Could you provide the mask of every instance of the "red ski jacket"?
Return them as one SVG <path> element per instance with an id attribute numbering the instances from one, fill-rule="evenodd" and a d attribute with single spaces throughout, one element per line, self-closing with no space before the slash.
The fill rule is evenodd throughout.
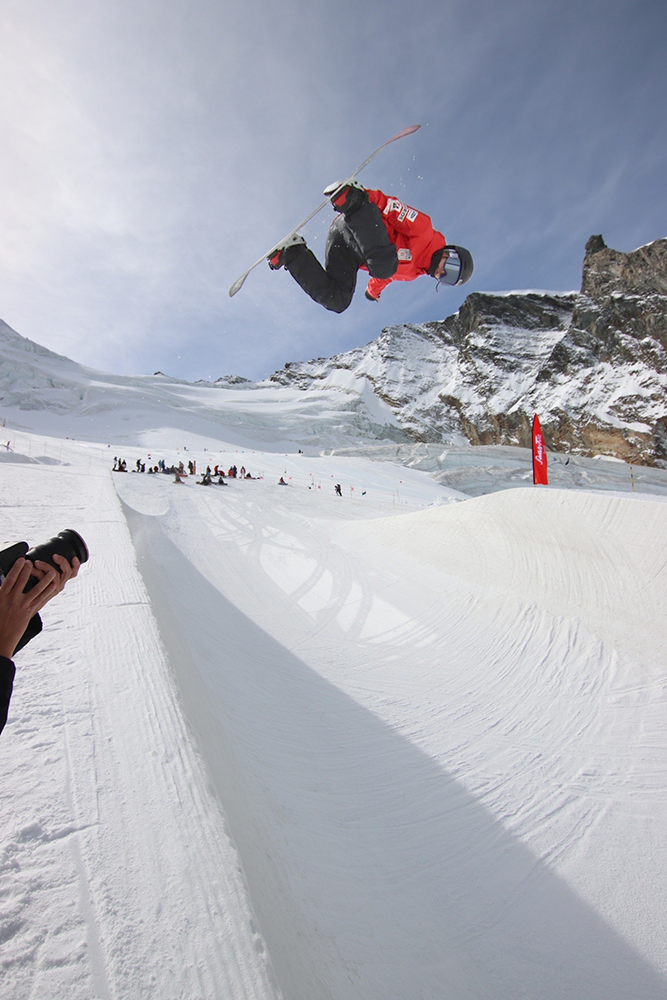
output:
<path id="1" fill-rule="evenodd" d="M 367 289 L 368 294 L 377 300 L 384 288 L 393 281 L 410 281 L 428 272 L 433 253 L 447 245 L 444 235 L 434 229 L 428 216 L 406 205 L 393 196 L 387 196 L 379 190 L 367 190 L 369 200 L 378 206 L 382 213 L 382 218 L 390 239 L 397 249 L 398 257 L 398 269 L 390 279 L 369 278 Z"/>

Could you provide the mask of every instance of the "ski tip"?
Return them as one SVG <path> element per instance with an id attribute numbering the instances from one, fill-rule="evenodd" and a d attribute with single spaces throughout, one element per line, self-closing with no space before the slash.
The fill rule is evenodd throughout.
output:
<path id="1" fill-rule="evenodd" d="M 240 290 L 244 283 L 247 275 L 243 275 L 232 284 L 229 289 L 229 296 L 232 297 Z"/>
<path id="2" fill-rule="evenodd" d="M 397 134 L 397 138 L 406 136 L 411 134 L 415 132 L 421 128 L 421 125 L 420 124 L 409 126 L 402 130 Z"/>

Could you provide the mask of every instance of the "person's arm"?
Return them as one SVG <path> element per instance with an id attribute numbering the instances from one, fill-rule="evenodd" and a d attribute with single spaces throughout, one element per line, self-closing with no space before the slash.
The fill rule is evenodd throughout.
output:
<path id="1" fill-rule="evenodd" d="M 377 302 L 383 289 L 389 285 L 393 279 L 381 279 L 374 277 L 370 277 L 367 286 L 365 293 L 366 298 L 371 301 Z"/>
<path id="2" fill-rule="evenodd" d="M 7 720 L 8 710 L 13 687 L 13 681 L 15 673 L 15 667 L 12 660 L 0 655 L 0 732 L 1 734 Z"/>

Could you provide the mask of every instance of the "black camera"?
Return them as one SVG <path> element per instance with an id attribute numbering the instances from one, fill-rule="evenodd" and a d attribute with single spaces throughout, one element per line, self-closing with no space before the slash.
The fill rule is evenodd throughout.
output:
<path id="1" fill-rule="evenodd" d="M 41 561 L 49 564 L 59 571 L 59 568 L 52 558 L 55 554 L 63 557 L 71 564 L 74 557 L 78 558 L 81 564 L 85 563 L 89 557 L 88 549 L 84 540 L 74 529 L 66 529 L 44 543 L 29 548 L 27 542 L 18 542 L 0 551 L 0 574 L 5 577 L 18 558 L 23 557 L 32 562 Z M 36 584 L 36 579 L 32 578 L 27 585 L 26 590 Z"/>
<path id="2" fill-rule="evenodd" d="M 89 559 L 89 552 L 86 544 L 81 535 L 71 529 L 66 529 L 46 542 L 30 548 L 26 542 L 18 542 L 0 551 L 0 584 L 17 560 L 22 557 L 34 563 L 38 560 L 49 564 L 59 571 L 59 568 L 53 559 L 54 554 L 62 556 L 71 564 L 75 556 L 82 565 Z M 27 642 L 42 630 L 41 618 L 36 613 L 31 620 L 16 648 L 15 652 L 24 647 Z M 31 576 L 24 589 L 24 594 L 37 584 L 37 578 Z"/>

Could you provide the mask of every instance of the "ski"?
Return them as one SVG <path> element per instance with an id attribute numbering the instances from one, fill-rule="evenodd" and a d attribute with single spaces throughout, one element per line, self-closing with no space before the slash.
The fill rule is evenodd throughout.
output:
<path id="1" fill-rule="evenodd" d="M 325 207 L 331 203 L 328 197 L 288 234 L 259 259 L 229 287 L 229 297 L 233 296 L 240 290 L 249 274 L 272 254 L 281 244 L 301 230 L 307 223 Z M 380 146 L 355 169 L 345 180 L 341 181 L 341 186 L 355 179 L 359 172 L 384 148 L 395 141 L 417 131 L 421 125 L 414 125 L 402 129 Z"/>

